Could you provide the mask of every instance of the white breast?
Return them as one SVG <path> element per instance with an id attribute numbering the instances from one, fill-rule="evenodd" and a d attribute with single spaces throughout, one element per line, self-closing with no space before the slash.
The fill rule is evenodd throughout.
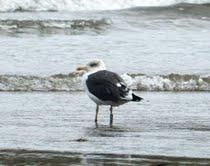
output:
<path id="1" fill-rule="evenodd" d="M 86 81 L 87 80 L 89 75 L 93 73 L 85 73 L 83 76 L 82 82 L 86 93 L 87 93 L 88 97 L 97 104 L 100 105 L 104 104 L 105 103 L 92 94 L 90 92 L 87 86 Z"/>

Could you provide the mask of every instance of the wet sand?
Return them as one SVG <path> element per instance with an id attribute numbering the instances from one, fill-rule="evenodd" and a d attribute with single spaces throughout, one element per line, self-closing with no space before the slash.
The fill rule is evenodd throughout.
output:
<path id="1" fill-rule="evenodd" d="M 16 92 L 0 92 L 0 99 L 0 159 L 3 164 L 10 162 L 19 162 L 52 163 L 56 160 L 65 163 L 72 162 L 76 164 L 90 164 L 94 165 L 101 164 L 117 164 L 132 165 L 141 163 L 147 165 L 168 163 L 172 165 L 178 163 L 197 164 L 210 164 L 209 158 L 210 154 L 210 116 L 209 112 L 210 104 L 210 93 L 200 92 L 181 92 L 177 93 L 167 92 L 136 92 L 146 100 L 140 103 L 130 103 L 114 109 L 114 126 L 110 129 L 108 107 L 102 107 L 99 118 L 99 125 L 95 126 L 94 120 L 95 106 L 87 97 L 83 92 L 60 93 Z M 17 149 L 26 149 L 24 151 Z"/>
<path id="2" fill-rule="evenodd" d="M 141 155 L 137 155 L 115 154 L 99 154 L 77 153 L 66 152 L 52 151 L 47 151 L 27 150 L 4 149 L 0 151 L 0 164 L 10 165 L 14 164 L 19 165 L 79 165 L 133 165 L 160 166 L 164 166 L 171 165 L 169 166 L 182 165 L 210 165 L 210 159 L 202 158 L 177 157 L 167 156 L 163 156 Z"/>

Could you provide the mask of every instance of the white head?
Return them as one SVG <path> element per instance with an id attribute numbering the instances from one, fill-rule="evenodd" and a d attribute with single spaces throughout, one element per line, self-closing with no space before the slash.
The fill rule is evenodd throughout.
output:
<path id="1" fill-rule="evenodd" d="M 97 60 L 93 60 L 88 63 L 84 66 L 80 66 L 76 68 L 76 73 L 87 73 L 92 72 L 90 73 L 102 70 L 105 70 L 105 65 L 103 61 L 99 59 L 95 59 Z"/>

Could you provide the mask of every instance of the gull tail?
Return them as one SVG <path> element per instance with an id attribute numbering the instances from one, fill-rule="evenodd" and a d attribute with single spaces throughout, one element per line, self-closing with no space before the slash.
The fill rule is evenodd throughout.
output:
<path id="1" fill-rule="evenodd" d="M 132 101 L 138 102 L 142 100 L 143 98 L 140 97 L 135 95 L 136 94 L 132 93 Z"/>

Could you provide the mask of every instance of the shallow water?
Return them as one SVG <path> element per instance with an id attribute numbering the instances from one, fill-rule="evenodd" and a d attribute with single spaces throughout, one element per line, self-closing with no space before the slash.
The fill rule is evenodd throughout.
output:
<path id="1" fill-rule="evenodd" d="M 95 106 L 83 92 L 65 93 L 16 93 L 0 92 L 1 101 L 0 106 L 0 149 L 23 149 L 44 150 L 53 151 L 51 150 L 84 153 L 98 153 L 152 155 L 177 156 L 194 157 L 208 158 L 210 154 L 210 142 L 208 138 L 210 137 L 210 124 L 209 120 L 210 116 L 209 112 L 210 104 L 209 100 L 210 93 L 192 93 L 146 92 L 137 93 L 144 98 L 143 102 L 137 103 L 130 103 L 114 109 L 114 126 L 110 129 L 109 122 L 109 114 L 107 107 L 102 107 L 100 112 L 98 128 L 94 122 Z"/>

